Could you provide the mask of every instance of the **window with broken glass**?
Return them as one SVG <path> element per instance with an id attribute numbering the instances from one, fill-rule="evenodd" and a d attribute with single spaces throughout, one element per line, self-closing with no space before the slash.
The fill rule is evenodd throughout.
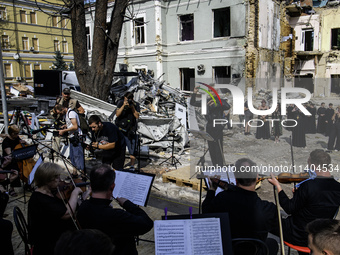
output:
<path id="1" fill-rule="evenodd" d="M 331 49 L 334 50 L 340 50 L 340 28 L 335 28 L 337 29 L 332 29 L 331 32 Z"/>
<path id="2" fill-rule="evenodd" d="M 194 18 L 193 14 L 189 14 L 187 15 L 183 15 L 179 16 L 180 26 L 180 41 L 185 41 L 194 40 Z"/>
<path id="3" fill-rule="evenodd" d="M 303 50 L 306 51 L 313 51 L 314 37 L 314 33 L 313 29 L 306 29 L 302 31 L 302 38 Z"/>
<path id="4" fill-rule="evenodd" d="M 144 44 L 145 42 L 145 25 L 144 18 L 138 18 L 134 20 L 134 28 L 135 44 Z"/>
<path id="5" fill-rule="evenodd" d="M 228 7 L 229 8 L 218 9 L 214 10 L 214 38 L 225 37 L 230 36 L 230 8 Z"/>
<path id="6" fill-rule="evenodd" d="M 5 50 L 10 48 L 9 40 L 9 36 L 7 35 L 2 35 L 2 48 Z"/>
<path id="7" fill-rule="evenodd" d="M 215 66 L 217 67 L 213 67 L 215 82 L 217 84 L 228 84 L 230 83 L 231 73 L 231 67 L 229 66 Z"/>

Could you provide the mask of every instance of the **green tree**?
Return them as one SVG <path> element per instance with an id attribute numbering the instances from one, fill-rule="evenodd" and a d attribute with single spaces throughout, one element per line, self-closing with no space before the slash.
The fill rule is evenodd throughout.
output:
<path id="1" fill-rule="evenodd" d="M 68 70 L 68 67 L 66 63 L 63 59 L 63 57 L 60 52 L 61 51 L 56 51 L 55 53 L 56 55 L 54 57 L 56 61 L 54 62 L 53 63 L 53 69 L 56 70 Z"/>

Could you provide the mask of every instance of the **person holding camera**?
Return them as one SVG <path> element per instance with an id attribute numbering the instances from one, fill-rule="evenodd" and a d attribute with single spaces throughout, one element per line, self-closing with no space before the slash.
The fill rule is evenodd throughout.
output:
<path id="1" fill-rule="evenodd" d="M 58 131 L 60 136 L 63 136 L 64 134 L 68 134 L 69 143 L 70 149 L 70 159 L 74 167 L 80 170 L 84 170 L 84 155 L 83 148 L 81 145 L 81 141 L 82 131 L 80 128 L 80 123 L 78 115 L 74 110 L 70 109 L 58 104 L 54 107 L 54 111 L 59 115 L 64 116 L 66 124 L 60 128 L 63 128 Z M 73 171 L 73 175 L 77 176 L 77 171 L 75 168 Z"/>
<path id="2" fill-rule="evenodd" d="M 137 120 L 139 117 L 140 111 L 140 107 L 139 103 L 135 102 L 133 99 L 133 92 L 127 92 L 124 96 L 124 98 L 117 103 L 117 109 L 116 114 L 117 118 L 115 123 L 122 132 L 125 138 L 126 143 L 130 156 L 130 170 L 134 170 L 134 166 L 136 158 L 136 143 L 137 137 L 136 133 L 137 127 Z"/>

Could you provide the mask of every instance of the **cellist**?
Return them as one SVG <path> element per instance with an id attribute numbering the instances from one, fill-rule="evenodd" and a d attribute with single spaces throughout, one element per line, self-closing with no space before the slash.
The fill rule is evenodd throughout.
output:
<path id="1" fill-rule="evenodd" d="M 58 164 L 47 162 L 40 165 L 34 175 L 34 182 L 37 187 L 31 196 L 28 205 L 28 217 L 29 233 L 33 246 L 33 255 L 53 255 L 53 251 L 57 241 L 64 231 L 75 229 L 75 225 L 72 222 L 77 205 L 78 199 L 78 195 L 83 192 L 80 188 L 75 187 L 71 194 L 70 198 L 67 204 L 61 199 L 56 196 L 57 191 L 60 180 L 60 174 L 64 171 Z"/>
<path id="2" fill-rule="evenodd" d="M 316 177 L 304 182 L 294 191 L 293 198 L 290 200 L 283 190 L 280 184 L 275 177 L 267 180 L 278 189 L 279 203 L 286 213 L 292 215 L 282 220 L 283 236 L 285 241 L 295 245 L 307 247 L 308 243 L 308 235 L 305 229 L 308 223 L 318 218 L 333 218 L 340 204 L 340 183 L 338 182 L 332 177 L 330 171 L 336 166 L 331 164 L 331 158 L 329 154 L 320 149 L 318 149 L 311 152 L 308 161 L 309 169 L 315 172 Z M 272 233 L 278 235 L 278 230 Z"/>
<path id="3" fill-rule="evenodd" d="M 21 143 L 25 143 L 25 141 L 21 140 L 19 136 L 19 127 L 16 125 L 12 125 L 8 127 L 8 136 L 3 140 L 2 147 L 3 155 L 4 157 L 9 156 L 11 156 L 12 152 L 17 145 Z M 13 159 L 8 163 L 6 161 L 6 166 L 4 160 L 2 163 L 2 168 L 5 170 L 16 170 L 20 172 L 19 169 L 17 162 Z M 17 194 L 14 189 L 14 187 L 20 187 L 21 185 L 20 180 L 21 179 L 17 178 L 11 182 L 9 191 L 9 195 L 13 196 L 17 196 Z"/>

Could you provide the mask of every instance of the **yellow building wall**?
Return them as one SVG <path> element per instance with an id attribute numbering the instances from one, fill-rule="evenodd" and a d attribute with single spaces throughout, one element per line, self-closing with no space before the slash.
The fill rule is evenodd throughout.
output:
<path id="1" fill-rule="evenodd" d="M 324 9 L 322 10 L 321 23 L 321 51 L 323 52 L 327 52 L 331 50 L 331 29 L 336 28 L 340 28 L 340 8 L 332 8 L 328 9 Z"/>
<path id="2" fill-rule="evenodd" d="M 34 1 L 25 1 L 18 2 L 14 0 L 14 2 L 5 0 L 0 3 L 0 11 L 1 15 L 0 26 L 0 33 L 2 45 L 2 52 L 5 76 L 5 83 L 8 84 L 22 82 L 33 86 L 33 69 L 50 69 L 55 61 L 55 46 L 59 49 L 64 58 L 64 60 L 68 65 L 73 62 L 73 50 L 71 30 L 71 23 L 69 19 L 65 19 L 65 23 L 61 21 L 61 16 L 57 16 L 57 22 L 52 22 L 54 21 L 52 17 L 55 13 L 55 7 L 38 0 L 38 4 L 43 3 L 40 7 L 43 11 L 40 10 Z M 6 74 L 6 65 L 11 67 L 11 72 Z M 23 37 L 27 40 L 27 48 L 24 49 Z M 38 47 L 30 48 L 34 46 L 34 40 L 38 41 Z M 51 3 L 56 2 L 60 4 L 63 2 L 61 1 L 50 0 Z M 9 40 L 9 45 L 4 40 L 7 36 Z M 33 15 L 30 14 L 35 12 L 35 22 Z"/>

